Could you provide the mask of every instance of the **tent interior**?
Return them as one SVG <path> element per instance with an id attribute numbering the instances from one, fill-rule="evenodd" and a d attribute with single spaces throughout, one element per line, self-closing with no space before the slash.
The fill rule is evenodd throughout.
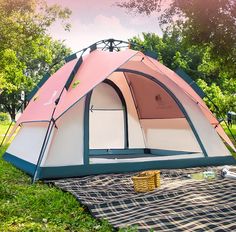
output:
<path id="1" fill-rule="evenodd" d="M 192 158 L 203 157 L 202 151 L 189 123 L 177 102 L 166 90 L 153 80 L 138 74 L 126 72 L 114 72 L 110 77 L 95 87 L 88 95 L 89 115 L 89 119 L 85 126 L 89 131 L 89 163 L 106 163 L 152 161 L 153 160 L 171 159 L 176 157 L 181 158 L 187 158 L 190 154 Z"/>

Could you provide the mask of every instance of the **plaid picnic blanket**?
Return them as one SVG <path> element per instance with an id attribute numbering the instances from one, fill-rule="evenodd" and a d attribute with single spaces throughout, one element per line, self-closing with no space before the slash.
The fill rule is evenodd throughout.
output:
<path id="1" fill-rule="evenodd" d="M 94 217 L 108 220 L 114 227 L 118 228 L 130 226 L 136 226 L 139 231 L 194 231 L 236 231 L 236 180 L 224 179 L 220 178 L 220 167 L 212 167 L 216 171 L 219 177 L 215 180 L 194 180 L 187 177 L 187 174 L 195 173 L 205 171 L 207 168 L 198 168 L 171 170 L 161 170 L 161 188 L 155 190 L 147 193 L 135 193 L 131 178 L 136 173 L 119 174 L 99 175 L 59 180 L 53 181 L 54 184 L 63 190 L 72 193 L 80 202 L 88 207 Z M 236 167 L 231 167 L 230 171 L 236 171 Z"/>

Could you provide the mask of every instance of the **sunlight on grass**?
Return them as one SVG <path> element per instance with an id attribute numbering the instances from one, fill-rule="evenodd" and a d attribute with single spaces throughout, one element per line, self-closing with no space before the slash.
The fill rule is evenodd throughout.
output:
<path id="1" fill-rule="evenodd" d="M 221 124 L 224 129 L 226 133 L 229 137 L 233 143 L 236 148 L 236 143 L 233 138 L 234 135 L 234 138 L 236 138 L 236 126 L 235 124 L 230 127 L 230 132 L 229 130 L 225 123 L 223 123 Z M 232 149 L 227 146 L 231 152 L 234 157 L 236 158 L 236 153 L 232 151 Z M 233 136 L 232 135 L 233 133 Z"/>
<path id="2" fill-rule="evenodd" d="M 94 219 L 87 211 L 70 193 L 63 192 L 55 187 L 46 185 L 41 182 L 31 185 L 31 181 L 30 177 L 6 162 L 1 157 L 0 162 L 0 231 L 79 231 L 112 231 L 112 227 L 107 222 Z M 8 125 L 0 125 L 0 139 L 2 139 Z M 5 151 L 7 147 L 6 145 L 0 149 L 0 157 Z"/>
<path id="3" fill-rule="evenodd" d="M 92 231 L 110 232 L 115 230 L 105 221 L 100 221 L 93 218 L 86 208 L 80 204 L 74 196 L 51 185 L 48 185 L 41 182 L 31 185 L 31 178 L 2 159 L 3 154 L 7 148 L 7 144 L 4 147 L 0 148 L 0 223 L 0 231 L 28 231 L 46 231 L 50 232 L 71 231 Z M 3 137 L 8 125 L 0 125 L 0 140 Z M 137 230 L 133 228 L 129 228 L 125 229 L 121 229 L 120 232 L 133 232 Z"/>
<path id="4" fill-rule="evenodd" d="M 53 186 L 46 185 L 41 182 L 31 185 L 31 178 L 2 159 L 0 159 L 0 231 L 58 231 L 102 231 L 106 232 L 115 230 L 105 221 L 99 221 L 93 218 L 83 206 L 79 204 L 75 197 L 68 193 L 62 191 Z M 5 125 L 0 125 L 0 140 L 2 139 L 8 126 L 7 124 Z M 0 149 L 0 158 L 5 151 L 8 145 L 6 145 Z M 119 231 L 137 231 L 133 228 L 128 229 L 122 229 Z M 232 128 L 233 133 L 236 135 L 236 124 Z M 231 137 L 229 130 L 225 129 L 227 134 Z"/>

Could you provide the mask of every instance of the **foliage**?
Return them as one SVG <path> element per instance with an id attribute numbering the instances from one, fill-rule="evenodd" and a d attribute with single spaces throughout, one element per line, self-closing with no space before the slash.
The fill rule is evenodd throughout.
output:
<path id="1" fill-rule="evenodd" d="M 159 55 L 159 60 L 172 69 L 176 69 L 176 67 L 181 67 L 195 80 L 201 79 L 205 82 L 199 82 L 214 99 L 215 101 L 221 105 L 220 109 L 221 113 L 231 110 L 235 110 L 236 78 L 236 9 L 236 0 L 172 0 L 171 2 L 167 0 L 128 0 L 126 1 L 120 1 L 117 5 L 128 10 L 149 15 L 153 12 L 159 11 L 159 22 L 163 30 L 163 38 L 157 38 L 158 36 L 146 34 L 142 43 L 151 50 L 155 50 Z M 138 40 L 136 37 L 132 40 Z"/>
<path id="2" fill-rule="evenodd" d="M 3 123 L 1 122 L 6 122 L 7 123 L 8 121 L 8 124 L 10 120 L 9 115 L 8 113 L 0 112 L 0 122 Z"/>
<path id="3" fill-rule="evenodd" d="M 1 180 L 0 185 L 0 231 L 46 231 L 50 232 L 69 231 L 99 231 L 104 232 L 115 231 L 108 223 L 109 222 L 103 220 L 99 221 L 95 219 L 89 214 L 88 210 L 77 201 L 76 198 L 69 193 L 64 192 L 57 188 L 51 185 L 46 185 L 41 182 L 31 185 L 31 181 L 29 177 L 22 172 L 3 160 L 0 158 L 0 177 Z M 0 142 L 3 135 L 8 125 L 0 125 Z M 119 231 L 131 232 L 138 231 L 134 228 L 124 228 Z M 7 146 L 0 148 L 0 157 L 1 158 Z"/>
<path id="4" fill-rule="evenodd" d="M 212 85 L 207 85 L 207 84 L 204 80 L 200 79 L 197 82 L 197 84 L 201 87 L 208 97 L 205 100 L 208 106 L 211 110 L 211 111 L 216 112 L 216 115 L 220 118 L 224 117 L 227 112 L 230 111 L 236 111 L 236 96 L 234 95 L 230 95 L 224 94 L 220 88 L 214 83 L 210 84 Z M 215 106 L 215 104 L 217 106 L 217 110 Z M 211 101 L 209 100 L 210 98 L 211 100 Z"/>
<path id="5" fill-rule="evenodd" d="M 235 36 L 236 32 L 236 27 L 235 23 L 236 17 L 236 2 L 232 0 L 174 0 L 161 17 L 161 24 L 164 25 L 170 26 L 174 24 L 178 26 L 181 30 L 183 36 L 186 41 L 191 44 L 204 46 L 206 44 L 212 46 L 211 56 L 218 58 L 223 56 L 224 59 L 230 55 L 235 61 L 235 57 L 231 56 L 235 54 L 235 48 L 236 40 Z"/>
<path id="6" fill-rule="evenodd" d="M 66 55 L 70 53 L 70 50 L 65 47 L 62 42 L 53 40 L 48 34 L 47 30 L 56 20 L 61 19 L 65 29 L 68 30 L 69 26 L 66 22 L 71 13 L 69 9 L 63 9 L 57 5 L 47 6 L 46 2 L 39 0 L 22 0 L 18 1 L 8 0 L 0 0 L 0 34 L 1 38 L 0 43 L 0 88 L 2 92 L 0 96 L 1 103 L 14 120 L 16 110 L 21 103 L 20 95 L 22 91 L 28 93 L 42 77 L 46 72 L 50 70 L 50 66 L 60 60 Z M 60 62 L 52 71 L 54 71 L 61 66 Z"/>
<path id="7" fill-rule="evenodd" d="M 236 126 L 235 124 L 230 127 L 230 132 L 229 129 L 224 122 L 223 124 L 222 122 L 222 126 L 224 130 L 229 137 L 233 143 L 236 148 L 236 142 L 233 138 L 233 135 L 235 139 L 236 137 Z M 230 151 L 231 151 L 232 155 L 236 158 L 236 152 L 235 152 L 228 146 L 227 146 Z"/>
<path id="8" fill-rule="evenodd" d="M 160 37 L 153 33 L 143 33 L 143 40 L 139 37 L 135 37 L 131 39 L 132 43 L 139 45 L 132 48 L 136 49 L 140 49 L 140 47 L 144 50 L 150 50 L 156 52 L 158 55 L 158 60 L 174 71 L 178 68 L 180 68 L 184 70 L 192 79 L 196 81 L 218 108 L 216 109 L 211 102 L 207 98 L 205 99 L 208 105 L 219 117 L 226 114 L 229 111 L 236 111 L 236 97 L 235 93 L 236 85 L 236 80 L 232 77 L 229 78 L 229 73 L 222 69 L 217 62 L 210 59 L 209 50 L 212 48 L 206 47 L 200 48 L 196 45 L 188 46 L 187 47 L 181 36 L 181 32 L 176 28 L 173 32 L 164 32 L 163 37 Z"/>
<path id="9" fill-rule="evenodd" d="M 161 26 L 169 27 L 169 31 L 176 27 L 180 28 L 183 38 L 192 45 L 200 45 L 202 46 L 212 44 L 212 55 L 219 57 L 224 55 L 225 59 L 228 55 L 234 55 L 234 60 L 235 62 L 236 27 L 235 23 L 236 19 L 236 0 L 171 0 L 173 1 L 165 0 L 127 0 L 118 2 L 117 5 L 137 13 L 150 15 L 153 11 L 161 11 L 159 19 Z"/>
<path id="10" fill-rule="evenodd" d="M 117 6 L 127 9 L 139 14 L 146 13 L 144 14 L 150 15 L 152 12 L 160 10 L 160 5 L 161 7 L 162 0 L 130 0 L 126 1 L 123 1 L 117 2 Z"/>
<path id="11" fill-rule="evenodd" d="M 104 232 L 115 231 L 105 220 L 98 221 L 89 214 L 88 210 L 77 201 L 76 198 L 69 193 L 64 192 L 52 185 L 48 185 L 41 182 L 32 185 L 30 177 L 3 160 L 2 155 L 8 147 L 6 146 L 0 148 L 0 207 L 0 231 L 46 231 L 50 232 L 71 231 L 99 231 Z M 8 127 L 8 124 L 0 124 L 0 143 Z M 118 231 L 125 232 L 136 232 L 135 228 L 124 228 Z"/>

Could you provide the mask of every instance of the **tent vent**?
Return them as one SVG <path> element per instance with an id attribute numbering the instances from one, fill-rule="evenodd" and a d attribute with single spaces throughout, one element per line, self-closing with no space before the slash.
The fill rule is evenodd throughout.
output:
<path id="1" fill-rule="evenodd" d="M 76 53 L 70 55 L 66 57 L 65 58 L 65 62 L 67 63 L 72 60 L 76 59 L 77 57 Z"/>
<path id="2" fill-rule="evenodd" d="M 90 53 L 97 49 L 97 44 L 95 43 L 96 44 L 92 44 L 90 47 Z"/>
<path id="3" fill-rule="evenodd" d="M 77 62 L 70 75 L 66 83 L 65 88 L 68 90 L 77 72 L 83 61 L 83 59 L 84 58 L 80 57 Z"/>
<path id="4" fill-rule="evenodd" d="M 156 60 L 158 59 L 158 54 L 156 52 L 149 50 L 148 50 L 144 52 L 145 55 L 150 57 Z"/>

